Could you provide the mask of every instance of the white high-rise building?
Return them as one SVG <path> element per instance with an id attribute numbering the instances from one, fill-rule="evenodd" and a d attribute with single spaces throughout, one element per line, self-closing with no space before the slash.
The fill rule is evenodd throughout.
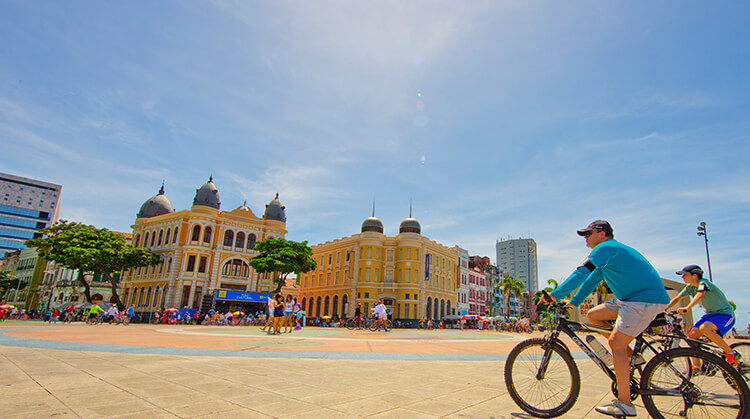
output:
<path id="1" fill-rule="evenodd" d="M 537 247 L 534 239 L 512 239 L 510 240 L 502 240 L 496 242 L 497 263 L 500 270 L 507 273 L 514 278 L 522 281 L 525 287 L 524 292 L 529 292 L 532 296 L 538 289 Z"/>

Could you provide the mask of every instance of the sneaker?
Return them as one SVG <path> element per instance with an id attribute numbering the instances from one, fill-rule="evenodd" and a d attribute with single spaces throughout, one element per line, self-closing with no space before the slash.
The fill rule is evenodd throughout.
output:
<path id="1" fill-rule="evenodd" d="M 730 354 L 725 354 L 725 358 L 728 363 L 734 367 L 737 367 L 739 364 L 740 359 L 741 361 L 741 355 L 736 351 L 734 351 Z"/>
<path id="2" fill-rule="evenodd" d="M 635 406 L 630 406 L 626 405 L 618 399 L 614 399 L 611 403 L 603 406 L 599 406 L 594 409 L 598 412 L 606 415 L 622 417 L 632 417 L 636 416 Z"/>

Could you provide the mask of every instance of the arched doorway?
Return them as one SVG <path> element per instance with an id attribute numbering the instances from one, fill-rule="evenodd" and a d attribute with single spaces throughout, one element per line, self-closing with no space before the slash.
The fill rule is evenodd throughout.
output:
<path id="1" fill-rule="evenodd" d="M 431 299 L 430 297 L 427 298 L 426 309 L 425 317 L 430 319 L 432 311 L 431 308 Z"/>
<path id="2" fill-rule="evenodd" d="M 318 296 L 316 300 L 316 307 L 315 316 L 318 317 L 320 316 L 321 310 L 321 304 L 322 300 L 320 296 Z"/>
<path id="3" fill-rule="evenodd" d="M 331 313 L 332 311 L 333 315 L 338 315 L 338 306 L 339 300 L 338 295 L 335 295 L 333 298 L 333 303 Z"/>
<path id="4" fill-rule="evenodd" d="M 342 297 L 342 304 L 341 317 L 344 318 L 348 316 L 348 297 L 345 293 Z"/>
<path id="5" fill-rule="evenodd" d="M 325 297 L 324 310 L 324 316 L 328 316 L 329 314 L 330 297 L 328 296 Z"/>

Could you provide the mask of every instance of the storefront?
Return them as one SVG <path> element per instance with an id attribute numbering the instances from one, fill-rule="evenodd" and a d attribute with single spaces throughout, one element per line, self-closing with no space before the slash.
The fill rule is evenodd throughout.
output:
<path id="1" fill-rule="evenodd" d="M 265 314 L 268 300 L 271 296 L 270 294 L 260 293 L 246 292 L 223 290 L 217 290 L 215 297 L 214 308 L 220 312 L 233 311 L 242 311 L 246 313 L 253 314 L 257 312 Z"/>

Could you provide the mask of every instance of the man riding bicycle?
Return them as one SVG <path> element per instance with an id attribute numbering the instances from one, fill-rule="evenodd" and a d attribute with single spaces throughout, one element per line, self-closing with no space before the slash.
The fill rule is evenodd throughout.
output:
<path id="1" fill-rule="evenodd" d="M 740 354 L 732 349 L 722 338 L 735 324 L 734 310 L 721 290 L 714 284 L 703 278 L 703 270 L 697 265 L 687 265 L 682 270 L 675 273 L 681 275 L 686 285 L 678 295 L 670 301 L 667 310 L 675 305 L 686 295 L 693 297 L 688 305 L 677 309 L 677 314 L 683 314 L 699 303 L 706 312 L 687 334 L 689 338 L 697 339 L 704 335 L 712 342 L 723 349 L 727 361 L 730 365 L 737 366 L 740 360 Z"/>
<path id="2" fill-rule="evenodd" d="M 373 315 L 377 316 L 379 320 L 377 320 L 379 324 L 385 325 L 387 318 L 387 309 L 385 305 L 379 300 L 376 306 L 372 309 L 371 310 Z"/>
<path id="3" fill-rule="evenodd" d="M 647 260 L 636 250 L 614 240 L 613 229 L 607 221 L 596 220 L 583 229 L 577 231 L 578 235 L 585 237 L 587 247 L 592 249 L 588 258 L 557 288 L 550 295 L 559 300 L 579 288 L 569 303 L 578 307 L 594 290 L 603 279 L 616 297 L 588 310 L 587 317 L 590 323 L 600 327 L 611 327 L 611 321 L 616 319 L 614 329 L 607 338 L 612 352 L 618 392 L 618 399 L 613 400 L 611 404 L 597 407 L 598 412 L 614 416 L 636 416 L 635 408 L 630 400 L 629 361 L 632 350 L 629 345 L 669 303 L 669 298 L 659 274 Z"/>

